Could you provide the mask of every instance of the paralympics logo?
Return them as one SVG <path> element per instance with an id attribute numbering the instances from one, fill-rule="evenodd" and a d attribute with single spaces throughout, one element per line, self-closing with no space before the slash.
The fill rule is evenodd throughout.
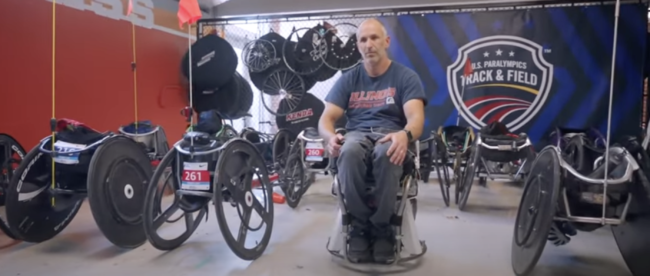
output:
<path id="1" fill-rule="evenodd" d="M 447 68 L 447 76 L 448 88 L 452 101 L 462 118 L 475 128 L 479 129 L 488 124 L 497 121 L 503 122 L 513 132 L 527 124 L 539 111 L 544 106 L 552 85 L 553 75 L 553 66 L 543 58 L 543 47 L 532 41 L 514 36 L 496 35 L 475 40 L 461 47 L 458 51 L 457 60 Z"/>

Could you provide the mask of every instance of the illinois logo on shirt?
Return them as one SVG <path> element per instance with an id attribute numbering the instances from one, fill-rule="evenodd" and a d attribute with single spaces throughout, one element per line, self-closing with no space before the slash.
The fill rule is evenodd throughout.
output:
<path id="1" fill-rule="evenodd" d="M 364 109 L 380 107 L 389 104 L 395 104 L 394 98 L 396 90 L 393 86 L 388 88 L 376 91 L 365 91 L 353 92 L 350 97 L 349 101 L 348 108 L 353 109 Z"/>

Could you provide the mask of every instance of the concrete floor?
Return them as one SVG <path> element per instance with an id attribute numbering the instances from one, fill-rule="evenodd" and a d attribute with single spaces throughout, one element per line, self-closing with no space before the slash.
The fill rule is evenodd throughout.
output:
<path id="1" fill-rule="evenodd" d="M 81 276 L 178 275 L 190 276 L 199 275 L 263 276 L 272 275 L 374 275 L 378 274 L 352 272 L 333 260 L 325 246 L 336 212 L 336 202 L 329 192 L 330 186 L 329 179 L 323 178 L 312 187 L 295 211 L 284 205 L 275 205 L 275 221 L 271 242 L 264 255 L 254 262 L 242 261 L 232 253 L 225 243 L 216 221 L 214 211 L 210 210 L 208 223 L 204 222 L 183 246 L 171 252 L 158 251 L 148 243 L 134 250 L 120 250 L 111 245 L 98 230 L 86 203 L 75 219 L 60 235 L 49 241 L 39 244 L 18 243 L 10 246 L 6 236 L 0 238 L 0 276 L 34 276 L 49 275 Z M 489 182 L 487 188 L 473 187 L 466 212 L 459 212 L 455 206 L 444 207 L 437 181 L 432 178 L 429 184 L 420 184 L 417 224 L 420 236 L 428 244 L 428 251 L 418 267 L 403 273 L 404 275 L 469 276 L 502 276 L 513 275 L 510 263 L 510 252 L 514 221 L 521 190 L 501 183 Z M 534 275 L 544 276 L 630 276 L 609 229 L 604 228 L 592 233 L 580 233 L 569 245 L 562 247 L 547 246 Z"/>

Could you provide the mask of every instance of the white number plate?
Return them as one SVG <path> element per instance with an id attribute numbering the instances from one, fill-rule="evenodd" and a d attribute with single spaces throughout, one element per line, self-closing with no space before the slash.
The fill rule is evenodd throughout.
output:
<path id="1" fill-rule="evenodd" d="M 181 185 L 181 189 L 190 190 L 210 190 L 210 175 L 207 162 L 184 162 L 183 166 L 184 166 Z"/>
<path id="2" fill-rule="evenodd" d="M 61 164 L 73 165 L 79 163 L 79 158 L 80 152 L 72 152 L 75 151 L 79 151 L 85 149 L 87 145 L 75 144 L 62 141 L 56 141 L 54 145 L 56 155 L 54 158 L 54 162 Z"/>
<path id="3" fill-rule="evenodd" d="M 322 143 L 312 142 L 307 142 L 305 148 L 305 160 L 311 162 L 319 162 L 323 160 L 324 152 L 324 148 Z"/>

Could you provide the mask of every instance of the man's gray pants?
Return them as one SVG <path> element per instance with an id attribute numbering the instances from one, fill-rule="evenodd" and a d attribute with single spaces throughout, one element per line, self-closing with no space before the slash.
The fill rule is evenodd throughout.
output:
<path id="1" fill-rule="evenodd" d="M 377 228 L 384 229 L 389 225 L 395 209 L 400 178 L 403 170 L 402 166 L 391 163 L 387 152 L 391 145 L 391 141 L 381 144 L 376 142 L 386 134 L 395 131 L 384 129 L 373 129 L 373 131 L 351 131 L 346 134 L 337 162 L 338 178 L 342 186 L 348 211 L 357 222 L 369 222 Z M 374 186 L 367 182 L 367 171 L 371 166 L 374 177 Z M 373 210 L 368 206 L 371 201 L 374 206 Z"/>

